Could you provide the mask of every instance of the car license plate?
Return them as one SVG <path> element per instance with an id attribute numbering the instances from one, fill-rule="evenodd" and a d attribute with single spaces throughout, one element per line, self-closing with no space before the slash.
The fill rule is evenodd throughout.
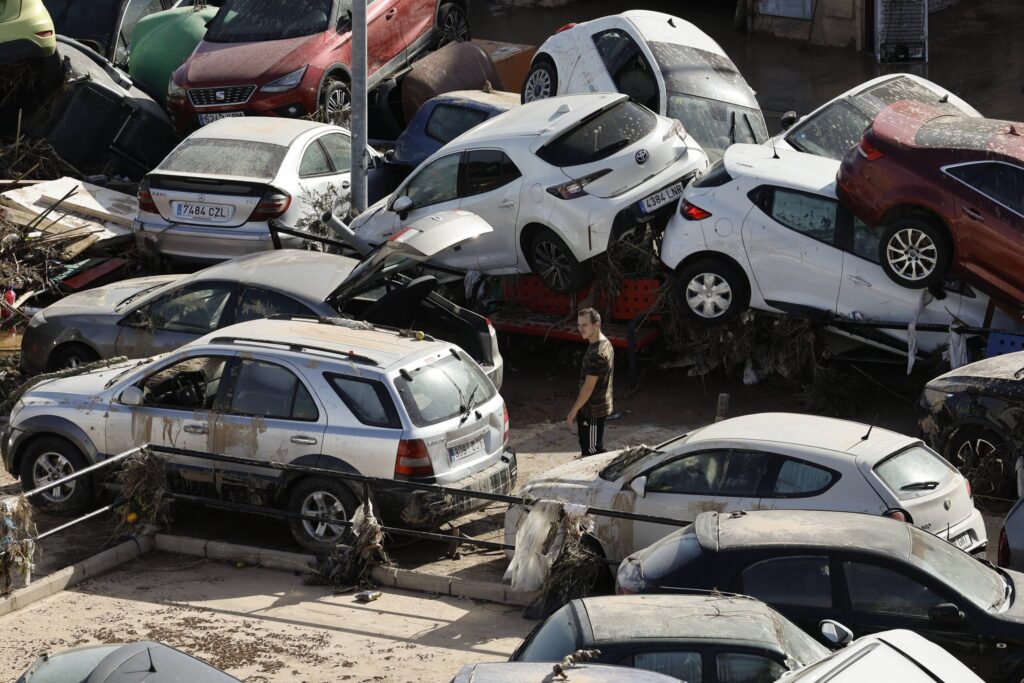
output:
<path id="1" fill-rule="evenodd" d="M 241 117 L 245 115 L 244 112 L 237 111 L 233 112 L 224 112 L 204 114 L 199 114 L 198 116 L 200 125 L 204 125 L 220 119 L 234 117 Z"/>
<path id="2" fill-rule="evenodd" d="M 968 532 L 960 535 L 953 539 L 952 542 L 956 547 L 962 550 L 965 550 L 972 545 L 973 541 L 972 535 Z"/>
<path id="3" fill-rule="evenodd" d="M 233 217 L 234 207 L 228 205 L 177 201 L 172 203 L 172 208 L 175 218 L 182 219 L 200 219 L 209 222 L 219 223 L 228 221 Z"/>
<path id="4" fill-rule="evenodd" d="M 482 437 L 472 441 L 448 448 L 451 462 L 466 459 L 483 452 L 484 448 L 484 440 Z"/>
<path id="5" fill-rule="evenodd" d="M 645 213 L 649 213 L 654 211 L 679 198 L 683 191 L 683 183 L 679 182 L 647 197 L 640 201 L 641 210 Z"/>

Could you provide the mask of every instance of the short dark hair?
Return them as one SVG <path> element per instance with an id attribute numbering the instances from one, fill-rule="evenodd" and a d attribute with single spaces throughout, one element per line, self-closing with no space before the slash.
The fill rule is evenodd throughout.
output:
<path id="1" fill-rule="evenodd" d="M 601 316 L 599 312 L 594 308 L 588 307 L 579 310 L 577 317 L 581 317 L 585 315 L 589 316 L 591 324 L 601 324 Z"/>

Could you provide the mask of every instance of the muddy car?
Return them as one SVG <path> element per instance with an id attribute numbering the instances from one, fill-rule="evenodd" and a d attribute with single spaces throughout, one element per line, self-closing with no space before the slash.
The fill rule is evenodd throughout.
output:
<path id="1" fill-rule="evenodd" d="M 213 461 L 193 453 L 209 453 L 277 463 L 306 465 L 381 478 L 371 486 L 375 512 L 389 523 L 429 529 L 488 503 L 484 500 L 434 494 L 389 486 L 386 480 L 398 479 L 506 494 L 515 483 L 516 461 L 508 446 L 508 421 L 503 399 L 474 360 L 456 345 L 413 333 L 375 328 L 367 323 L 334 318 L 315 321 L 304 319 L 255 320 L 220 329 L 171 353 L 74 376 L 43 380 L 22 395 L 12 409 L 4 450 L 6 470 L 21 477 L 25 490 L 35 489 L 110 456 L 143 444 L 188 450 L 167 458 L 167 473 L 174 491 L 277 508 L 321 518 L 326 521 L 288 520 L 293 537 L 304 549 L 323 553 L 342 537 L 343 527 L 329 523 L 331 519 L 351 519 L 361 499 L 362 485 L 328 477 Z M 32 501 L 49 512 L 79 513 L 93 502 L 98 481 L 79 479 L 41 493 Z"/>
<path id="2" fill-rule="evenodd" d="M 769 509 L 826 510 L 867 513 L 906 521 L 928 530 L 964 550 L 976 552 L 986 548 L 986 531 L 965 479 L 952 466 L 917 439 L 860 423 L 808 415 L 767 413 L 728 419 L 685 434 L 653 448 L 641 447 L 593 456 L 555 468 L 526 483 L 521 493 L 536 500 L 556 500 L 677 520 L 680 526 L 692 522 L 701 512 Z M 615 560 L 655 542 L 674 530 L 670 524 L 596 516 L 593 537 L 606 557 Z M 510 506 L 505 518 L 506 542 L 513 543 L 525 517 L 522 506 Z"/>

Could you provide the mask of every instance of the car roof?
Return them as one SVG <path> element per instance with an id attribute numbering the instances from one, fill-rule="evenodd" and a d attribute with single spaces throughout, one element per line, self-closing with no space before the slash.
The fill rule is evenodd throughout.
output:
<path id="1" fill-rule="evenodd" d="M 239 257 L 211 266 L 183 279 L 182 283 L 193 281 L 225 280 L 267 287 L 302 299 L 324 301 L 344 282 L 359 262 L 349 257 L 299 249 L 283 249 L 255 253 Z"/>
<path id="2" fill-rule="evenodd" d="M 217 120 L 200 128 L 189 136 L 189 139 L 218 139 L 268 143 L 287 147 L 304 134 L 318 129 L 335 128 L 340 132 L 348 132 L 339 127 L 313 121 L 280 117 L 247 117 L 230 117 Z"/>
<path id="3" fill-rule="evenodd" d="M 984 118 L 970 118 L 952 115 L 938 108 L 916 102 L 905 101 L 892 104 L 881 111 L 871 124 L 875 134 L 902 143 L 926 148 L 952 150 L 967 150 L 982 153 L 994 153 L 1006 155 L 1019 161 L 1024 159 L 1024 123 Z"/>
<path id="4" fill-rule="evenodd" d="M 911 544 L 910 524 L 875 515 L 830 511 L 774 510 L 726 513 L 706 512 L 698 515 L 695 526 L 698 539 L 702 547 L 712 552 L 750 548 L 785 548 L 802 547 L 826 552 L 833 549 L 856 549 L 904 560 L 909 559 Z"/>
<path id="5" fill-rule="evenodd" d="M 676 595 L 642 595 L 590 597 L 579 600 L 588 616 L 595 644 L 658 638 L 744 641 L 774 647 L 783 653 L 787 650 L 781 642 L 782 628 L 779 622 L 784 618 L 761 601 L 744 596 Z"/>
<path id="6" fill-rule="evenodd" d="M 481 90 L 462 90 L 449 92 L 436 96 L 431 99 L 438 103 L 445 103 L 467 101 L 489 106 L 497 109 L 506 110 L 518 107 L 521 103 L 521 96 L 517 93 L 494 90 L 489 91 Z"/>
<path id="7" fill-rule="evenodd" d="M 285 353 L 301 353 L 303 348 L 311 348 L 338 353 L 342 356 L 359 356 L 369 360 L 383 372 L 398 366 L 404 367 L 417 358 L 448 351 L 455 345 L 426 336 L 420 340 L 414 335 L 387 328 L 379 328 L 365 322 L 340 319 L 322 322 L 293 318 L 289 319 L 257 319 L 225 327 L 195 341 L 190 345 L 227 343 L 236 349 L 244 347 L 248 342 L 252 348 L 265 349 L 264 344 L 283 344 L 294 345 L 295 349 Z M 218 342 L 220 338 L 248 341 Z M 339 362 L 348 362 L 341 358 Z"/>
<path id="8" fill-rule="evenodd" d="M 466 664 L 450 683 L 543 683 L 547 681 L 562 680 L 552 673 L 552 662 L 486 662 L 488 663 Z M 624 681 L 633 681 L 637 683 L 681 683 L 680 679 L 664 674 L 635 668 L 604 664 L 581 663 L 573 665 L 566 673 L 571 683 L 620 683 Z"/>
<path id="9" fill-rule="evenodd" d="M 709 36 L 695 25 L 678 17 L 661 12 L 646 10 L 629 10 L 619 15 L 632 23 L 643 38 L 648 41 L 679 44 L 725 56 L 724 50 Z"/>
<path id="10" fill-rule="evenodd" d="M 730 145 L 726 150 L 723 163 L 731 177 L 736 178 L 742 176 L 758 180 L 763 183 L 798 188 L 824 196 L 835 197 L 835 179 L 841 163 L 837 160 L 780 147 L 776 148 L 769 144 L 747 144 L 742 143 Z"/>
<path id="11" fill-rule="evenodd" d="M 506 139 L 512 137 L 527 136 L 539 138 L 536 144 L 543 144 L 549 139 L 555 137 L 588 115 L 612 103 L 628 99 L 626 95 L 618 93 L 597 93 L 593 94 L 566 95 L 538 100 L 519 106 L 486 121 L 465 132 L 442 149 L 447 152 L 455 145 L 480 144 L 489 141 Z"/>
<path id="12" fill-rule="evenodd" d="M 791 413 L 758 413 L 715 422 L 694 432 L 686 443 L 688 448 L 697 443 L 715 440 L 741 440 L 777 442 L 842 453 L 872 461 L 880 459 L 915 443 L 919 443 L 919 439 L 878 427 L 871 427 L 868 438 L 864 438 L 869 431 L 869 426 L 862 423 L 821 416 Z"/>

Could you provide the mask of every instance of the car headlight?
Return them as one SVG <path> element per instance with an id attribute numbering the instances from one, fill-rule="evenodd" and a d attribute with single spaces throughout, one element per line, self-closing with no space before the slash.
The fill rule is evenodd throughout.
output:
<path id="1" fill-rule="evenodd" d="M 301 82 L 309 65 L 306 65 L 284 76 L 264 85 L 259 89 L 263 92 L 282 92 L 296 88 Z"/>
<path id="2" fill-rule="evenodd" d="M 168 86 L 167 95 L 168 99 L 184 99 L 186 95 L 186 89 L 176 83 L 172 77 L 169 81 Z"/>

